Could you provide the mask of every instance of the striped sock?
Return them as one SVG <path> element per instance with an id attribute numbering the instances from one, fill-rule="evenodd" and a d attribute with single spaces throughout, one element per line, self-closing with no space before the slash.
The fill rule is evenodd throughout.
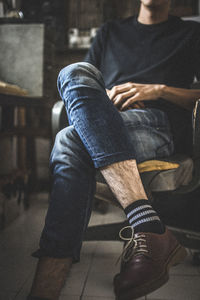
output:
<path id="1" fill-rule="evenodd" d="M 155 211 L 152 207 L 148 200 L 145 200 L 141 199 L 143 200 L 138 200 L 134 202 L 127 207 L 126 207 L 124 211 L 125 211 L 127 217 L 130 224 L 134 229 L 134 233 L 141 232 L 148 232 L 157 233 L 161 234 L 165 232 L 165 228 L 164 224 L 163 224 Z"/>

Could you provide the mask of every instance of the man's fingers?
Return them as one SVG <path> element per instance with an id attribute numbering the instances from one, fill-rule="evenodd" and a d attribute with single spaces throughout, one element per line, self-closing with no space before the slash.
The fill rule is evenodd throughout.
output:
<path id="1" fill-rule="evenodd" d="M 129 91 L 133 86 L 134 85 L 130 82 L 126 83 L 121 85 L 115 86 L 111 89 L 110 94 L 110 96 L 109 94 L 111 100 L 115 100 L 114 99 L 117 95 L 122 93 L 125 92 Z"/>
<path id="2" fill-rule="evenodd" d="M 133 109 L 131 108 L 138 109 L 142 107 L 137 103 L 136 103 L 132 105 L 127 109 Z"/>
<path id="3" fill-rule="evenodd" d="M 131 88 L 133 89 L 128 90 L 130 91 L 124 92 L 118 95 L 112 100 L 115 106 L 117 106 L 121 104 L 123 104 L 121 103 L 125 101 L 124 100 L 133 96 L 137 92 L 136 88 Z"/>
<path id="4" fill-rule="evenodd" d="M 109 97 L 110 100 L 110 96 L 111 90 L 106 89 L 107 96 Z"/>
<path id="5" fill-rule="evenodd" d="M 133 103 L 138 101 L 139 99 L 140 101 L 139 94 L 140 93 L 136 93 L 134 96 L 128 99 L 122 104 L 121 109 L 121 110 L 125 110 Z"/>
<path id="6" fill-rule="evenodd" d="M 139 102 L 135 102 L 133 105 L 132 103 L 130 107 L 135 108 L 145 108 L 145 106 L 143 102 L 141 101 L 137 101 Z"/>
<path id="7" fill-rule="evenodd" d="M 109 96 L 112 101 L 118 94 L 128 91 L 133 88 L 135 87 L 136 88 L 140 88 L 145 86 L 145 84 L 136 83 L 130 82 L 129 82 L 115 86 L 110 90 L 109 91 Z"/>

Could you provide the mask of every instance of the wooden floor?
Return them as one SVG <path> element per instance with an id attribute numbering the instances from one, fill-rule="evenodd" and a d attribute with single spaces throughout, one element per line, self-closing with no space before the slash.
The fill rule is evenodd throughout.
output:
<path id="1" fill-rule="evenodd" d="M 25 300 L 30 288 L 37 259 L 32 258 L 30 255 L 37 247 L 40 234 L 44 222 L 44 218 L 48 203 L 47 194 L 41 194 L 36 196 L 30 210 L 22 215 L 8 227 L 4 231 L 0 232 L 0 300 Z M 113 276 L 119 271 L 119 265 L 116 265 L 116 261 L 122 250 L 122 242 L 85 242 L 82 249 L 81 262 L 74 265 L 71 272 L 68 277 L 60 299 L 63 300 L 108 300 L 115 299 L 113 292 L 112 283 Z M 200 267 L 193 266 L 191 262 L 191 256 L 190 253 L 184 263 L 172 269 L 170 273 L 171 274 L 169 282 L 161 288 L 153 293 L 140 299 L 157 300 L 200 300 Z M 96 212 L 92 214 L 91 224 L 112 222 L 124 219 L 123 213 L 118 209 L 112 207 L 106 215 L 102 215 Z"/>

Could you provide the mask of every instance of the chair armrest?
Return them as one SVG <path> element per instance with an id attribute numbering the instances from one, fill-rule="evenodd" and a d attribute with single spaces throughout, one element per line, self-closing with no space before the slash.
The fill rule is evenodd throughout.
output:
<path id="1" fill-rule="evenodd" d="M 52 129 L 52 135 L 53 139 L 54 139 L 56 135 L 60 130 L 69 125 L 67 116 L 65 108 L 63 101 L 57 101 L 54 105 L 52 109 L 51 121 Z"/>

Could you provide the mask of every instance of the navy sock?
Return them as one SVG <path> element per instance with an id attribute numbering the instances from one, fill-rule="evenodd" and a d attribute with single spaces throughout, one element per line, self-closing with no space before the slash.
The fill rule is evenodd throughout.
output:
<path id="1" fill-rule="evenodd" d="M 145 200 L 141 199 L 143 200 L 138 200 L 134 202 L 124 209 L 130 225 L 133 227 L 135 233 L 140 232 L 148 232 L 161 234 L 165 232 L 165 227 L 163 223 L 161 221 L 156 212 L 152 207 L 149 201 Z"/>

